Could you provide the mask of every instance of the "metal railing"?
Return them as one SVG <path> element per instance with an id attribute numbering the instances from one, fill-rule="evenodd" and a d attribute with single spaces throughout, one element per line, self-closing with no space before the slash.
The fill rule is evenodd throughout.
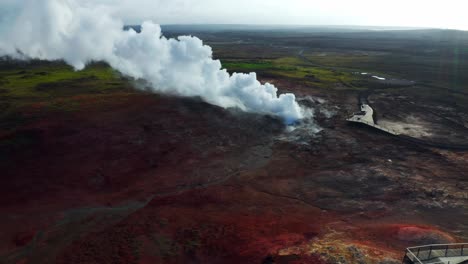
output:
<path id="1" fill-rule="evenodd" d="M 457 264 L 446 261 L 436 261 L 445 258 L 468 257 L 468 243 L 460 243 L 456 244 L 437 244 L 414 247 L 406 248 L 406 253 L 402 264 L 429 264 L 427 263 L 436 264 Z"/>

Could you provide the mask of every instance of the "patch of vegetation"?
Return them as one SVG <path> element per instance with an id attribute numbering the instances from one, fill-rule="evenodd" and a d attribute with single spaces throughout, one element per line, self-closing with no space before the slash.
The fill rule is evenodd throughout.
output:
<path id="1" fill-rule="evenodd" d="M 363 55 L 357 55 L 342 53 L 335 52 L 333 53 L 313 54 L 305 56 L 309 61 L 318 65 L 325 67 L 329 67 L 340 68 L 359 71 L 366 72 L 375 72 L 375 68 L 370 68 L 369 65 L 374 62 L 378 60 L 378 55 L 371 55 L 367 56 Z"/>
<path id="2" fill-rule="evenodd" d="M 81 106 L 93 101 L 98 102 L 109 99 L 106 95 L 123 95 L 132 92 L 129 88 L 128 81 L 122 78 L 120 74 L 104 63 L 93 63 L 80 72 L 61 62 L 30 61 L 32 62 L 1 61 L 0 66 L 0 129 L 4 131 L 10 131 L 30 120 L 50 111 L 74 111 L 79 110 Z"/>
<path id="3" fill-rule="evenodd" d="M 19 66 L 0 70 L 0 76 L 2 76 L 2 94 L 6 94 L 15 97 L 27 97 L 29 98 L 67 96 L 71 94 L 77 94 L 91 92 L 102 92 L 110 89 L 114 89 L 123 87 L 124 83 L 119 74 L 105 64 L 99 63 L 89 65 L 88 67 L 81 71 L 76 71 L 67 65 L 57 63 L 55 64 L 46 64 L 42 67 L 37 66 L 24 68 Z"/>
<path id="4" fill-rule="evenodd" d="M 354 83 L 358 80 L 361 80 L 361 77 L 348 71 L 339 71 L 315 66 L 308 62 L 298 57 L 286 57 L 272 60 L 261 60 L 257 61 L 251 60 L 227 60 L 222 63 L 230 72 L 246 72 L 255 71 L 260 74 L 276 76 L 288 78 L 303 82 L 307 85 L 324 88 L 329 88 L 334 87 L 338 84 L 342 84 L 346 87 L 351 88 L 355 87 Z"/>
<path id="5" fill-rule="evenodd" d="M 260 61 L 237 60 L 233 60 L 231 61 L 223 61 L 222 63 L 223 67 L 229 70 L 230 71 L 239 71 L 243 72 L 252 71 L 262 70 L 269 69 L 273 68 L 273 65 L 271 61 L 259 60 Z"/>

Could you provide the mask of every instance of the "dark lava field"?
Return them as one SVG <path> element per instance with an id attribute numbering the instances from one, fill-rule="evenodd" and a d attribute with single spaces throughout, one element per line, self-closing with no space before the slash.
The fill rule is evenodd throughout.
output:
<path id="1" fill-rule="evenodd" d="M 367 32 L 330 32 L 270 30 L 248 31 L 176 28 L 167 35 L 190 34 L 198 36 L 212 46 L 216 56 L 230 72 L 257 72 L 261 81 L 273 83 L 283 92 L 294 92 L 303 106 L 314 110 L 314 117 L 288 129 L 278 118 L 212 106 L 196 98 L 184 98 L 150 93 L 136 89 L 134 83 L 101 63 L 92 64 L 83 71 L 76 72 L 61 62 L 19 62 L 6 59 L 0 61 L 0 257 L 0 263 L 90 263 L 162 263 L 355 264 L 400 264 L 406 247 L 429 244 L 465 242 L 468 238 L 468 51 L 465 33 L 455 31 Z M 375 109 L 378 122 L 400 128 L 406 136 L 398 138 L 364 126 L 350 124 L 345 120 L 356 112 L 363 95 Z M 361 73 L 378 75 L 390 80 L 408 80 L 412 82 L 382 82 Z"/>

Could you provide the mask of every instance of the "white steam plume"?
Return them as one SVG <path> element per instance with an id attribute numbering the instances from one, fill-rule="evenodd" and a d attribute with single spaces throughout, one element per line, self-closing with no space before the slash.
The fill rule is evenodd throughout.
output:
<path id="1" fill-rule="evenodd" d="M 78 70 L 82 69 L 91 61 L 104 61 L 123 74 L 138 79 L 145 79 L 155 92 L 171 93 L 186 96 L 199 96 L 208 102 L 223 107 L 238 107 L 246 111 L 274 114 L 283 118 L 286 123 L 291 123 L 304 117 L 304 112 L 298 104 L 293 94 L 282 94 L 278 96 L 276 87 L 268 83 L 262 85 L 257 79 L 255 73 L 246 74 L 236 73 L 232 75 L 222 68 L 220 61 L 212 59 L 212 49 L 196 37 L 184 36 L 174 39 L 162 38 L 160 26 L 151 22 L 143 22 L 141 34 L 133 30 L 123 31 L 124 23 L 108 14 L 105 9 L 80 3 L 74 0 L 30 0 L 24 2 L 18 15 L 10 27 L 9 24 L 0 36 L 0 55 L 6 55 L 19 59 L 63 60 Z"/>

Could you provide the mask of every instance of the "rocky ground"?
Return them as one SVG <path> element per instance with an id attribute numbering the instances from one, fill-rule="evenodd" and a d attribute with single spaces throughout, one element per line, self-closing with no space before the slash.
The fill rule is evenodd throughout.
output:
<path id="1" fill-rule="evenodd" d="M 22 116 L 28 120 L 13 131 L 2 131 L 0 203 L 0 263 L 305 263 L 378 263 L 382 264 L 401 263 L 405 247 L 423 244 L 456 242 L 468 239 L 468 180 L 468 152 L 436 149 L 399 139 L 368 128 L 348 124 L 344 120 L 357 109 L 357 92 L 314 89 L 277 79 L 271 81 L 296 93 L 301 98 L 301 103 L 315 110 L 315 120 L 303 122 L 293 131 L 286 129 L 280 121 L 271 117 L 218 108 L 194 99 L 177 98 L 139 92 L 113 93 L 101 98 L 86 95 L 73 97 L 80 105 L 80 111 L 43 111 L 40 104 L 22 107 Z"/>

